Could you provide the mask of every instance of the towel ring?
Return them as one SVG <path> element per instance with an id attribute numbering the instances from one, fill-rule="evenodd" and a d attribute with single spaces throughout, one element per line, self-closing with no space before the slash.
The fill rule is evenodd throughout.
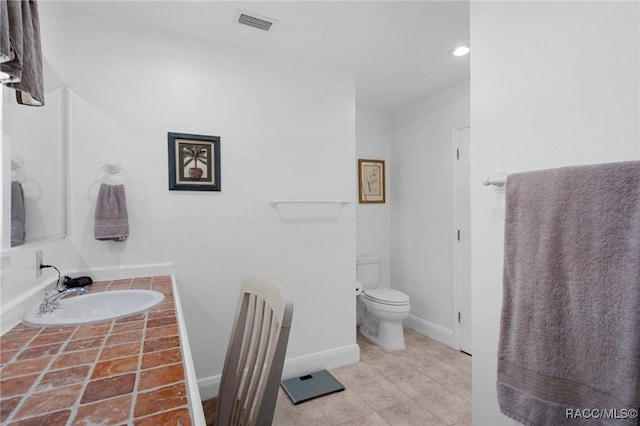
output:
<path id="1" fill-rule="evenodd" d="M 109 179 L 100 179 L 100 172 L 109 176 L 121 175 L 125 181 L 125 183 L 128 178 L 128 173 L 126 169 L 116 160 L 110 159 L 101 165 L 96 176 L 96 180 L 101 183 L 107 183 L 104 181 Z"/>
<path id="2" fill-rule="evenodd" d="M 25 168 L 22 159 L 16 156 L 11 156 L 11 162 L 12 180 L 18 181 L 18 182 L 22 183 L 25 177 Z M 15 173 L 17 179 L 13 179 L 13 175 Z"/>
<path id="3" fill-rule="evenodd" d="M 123 171 L 126 175 L 127 173 L 126 169 L 120 164 L 120 163 L 115 160 L 112 159 L 107 161 L 101 166 L 101 169 L 110 174 L 117 174 L 121 171 Z"/>

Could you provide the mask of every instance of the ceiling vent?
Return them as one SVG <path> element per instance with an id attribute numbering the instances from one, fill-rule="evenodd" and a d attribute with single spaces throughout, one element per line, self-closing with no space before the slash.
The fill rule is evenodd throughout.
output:
<path id="1" fill-rule="evenodd" d="M 277 20 L 256 14 L 245 11 L 239 10 L 236 16 L 236 21 L 237 23 L 245 25 L 265 31 L 269 31 L 273 29 L 273 28 L 277 22 Z"/>

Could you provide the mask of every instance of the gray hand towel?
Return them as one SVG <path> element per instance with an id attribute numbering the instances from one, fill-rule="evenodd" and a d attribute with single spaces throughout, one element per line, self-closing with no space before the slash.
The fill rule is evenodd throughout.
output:
<path id="1" fill-rule="evenodd" d="M 11 46 L 10 42 L 9 21 L 8 9 L 7 0 L 0 0 L 0 63 L 6 62 L 11 59 Z"/>
<path id="2" fill-rule="evenodd" d="M 11 247 L 23 244 L 25 240 L 25 206 L 23 189 L 21 183 L 18 181 L 11 181 Z"/>
<path id="3" fill-rule="evenodd" d="M 576 410 L 600 410 L 580 411 L 577 415 L 599 413 L 599 418 L 589 420 L 589 425 L 636 425 L 638 420 L 629 416 L 630 410 L 640 407 L 640 161 L 564 168 L 510 175 L 507 181 L 503 302 L 498 357 L 498 401 L 504 414 L 526 425 L 554 425 L 575 424 Z"/>
<path id="4" fill-rule="evenodd" d="M 10 76 L 9 82 L 5 82 L 6 86 L 15 89 L 18 103 L 26 105 L 37 106 L 44 106 L 43 70 L 40 36 L 40 26 L 37 2 L 33 0 L 23 0 L 19 1 L 9 0 L 0 0 L 0 49 L 0 55 L 3 59 L 0 63 L 0 70 Z"/>
<path id="5" fill-rule="evenodd" d="M 115 185 L 101 184 L 97 198 L 95 216 L 95 226 L 94 235 L 97 240 L 106 240 L 123 241 L 127 239 L 129 232 L 128 215 L 124 185 Z"/>

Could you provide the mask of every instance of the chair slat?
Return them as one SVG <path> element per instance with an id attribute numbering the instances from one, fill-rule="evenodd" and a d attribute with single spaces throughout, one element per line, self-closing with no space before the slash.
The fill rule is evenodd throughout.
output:
<path id="1" fill-rule="evenodd" d="M 238 359 L 230 355 L 236 353 L 242 348 L 243 338 L 247 322 L 248 301 L 251 295 L 245 293 L 241 298 L 239 305 L 237 320 L 234 324 L 230 339 L 230 343 L 225 361 L 225 368 L 222 374 L 219 393 L 217 402 L 218 406 L 217 412 L 219 424 L 231 424 L 231 418 L 238 390 L 240 384 L 237 379 L 236 373 Z"/>
<path id="2" fill-rule="evenodd" d="M 246 361 L 248 357 L 250 347 L 251 337 L 253 330 L 253 326 L 256 310 L 257 299 L 255 295 L 251 294 L 247 296 L 248 312 L 245 329 L 242 337 L 241 352 L 238 365 L 236 372 L 236 378 L 239 379 L 244 373 L 246 366 Z"/>
<path id="3" fill-rule="evenodd" d="M 250 408 L 248 396 L 249 394 L 250 384 L 252 380 L 256 366 L 256 362 L 258 358 L 258 350 L 262 337 L 262 325 L 264 317 L 263 313 L 265 308 L 265 303 L 262 299 L 257 301 L 256 315 L 252 337 L 251 348 L 251 355 L 248 367 L 245 373 L 243 388 L 240 397 L 239 397 L 241 409 L 238 417 L 240 424 L 244 424 L 242 421 L 244 415 Z"/>
<path id="4" fill-rule="evenodd" d="M 247 410 L 247 415 L 251 417 L 253 410 L 255 401 L 255 397 L 258 389 L 258 385 L 262 382 L 266 356 L 267 352 L 268 341 L 273 312 L 270 308 L 266 307 L 263 314 L 261 343 L 257 350 L 258 357 L 254 373 L 254 380 L 250 383 L 248 399 L 251 409 Z"/>
<path id="5" fill-rule="evenodd" d="M 255 321 L 257 314 L 259 301 L 255 294 L 246 294 L 248 309 L 247 324 L 243 333 L 240 359 L 236 371 L 236 381 L 234 389 L 234 398 L 233 413 L 231 419 L 231 424 L 235 424 L 241 417 L 244 407 L 242 398 L 238 399 L 237 396 L 241 394 L 244 386 L 244 374 L 246 367 L 248 356 L 251 350 L 251 346 L 253 341 L 253 336 L 255 332 Z"/>
<path id="6" fill-rule="evenodd" d="M 262 401 L 267 390 L 265 384 L 273 363 L 273 356 L 278 334 L 280 330 L 275 315 L 273 315 L 270 322 L 267 334 L 265 349 L 265 355 L 266 359 L 263 365 L 264 367 L 262 373 L 261 372 L 260 386 L 257 390 L 258 394 L 257 399 Z M 258 407 L 251 413 L 254 420 L 258 415 Z"/>

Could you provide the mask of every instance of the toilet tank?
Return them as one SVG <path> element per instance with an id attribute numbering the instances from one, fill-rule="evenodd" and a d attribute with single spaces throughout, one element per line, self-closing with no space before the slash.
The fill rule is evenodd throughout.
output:
<path id="1" fill-rule="evenodd" d="M 366 257 L 357 257 L 356 264 L 356 279 L 361 282 L 364 290 L 370 290 L 378 287 L 380 274 L 380 257 Z"/>

